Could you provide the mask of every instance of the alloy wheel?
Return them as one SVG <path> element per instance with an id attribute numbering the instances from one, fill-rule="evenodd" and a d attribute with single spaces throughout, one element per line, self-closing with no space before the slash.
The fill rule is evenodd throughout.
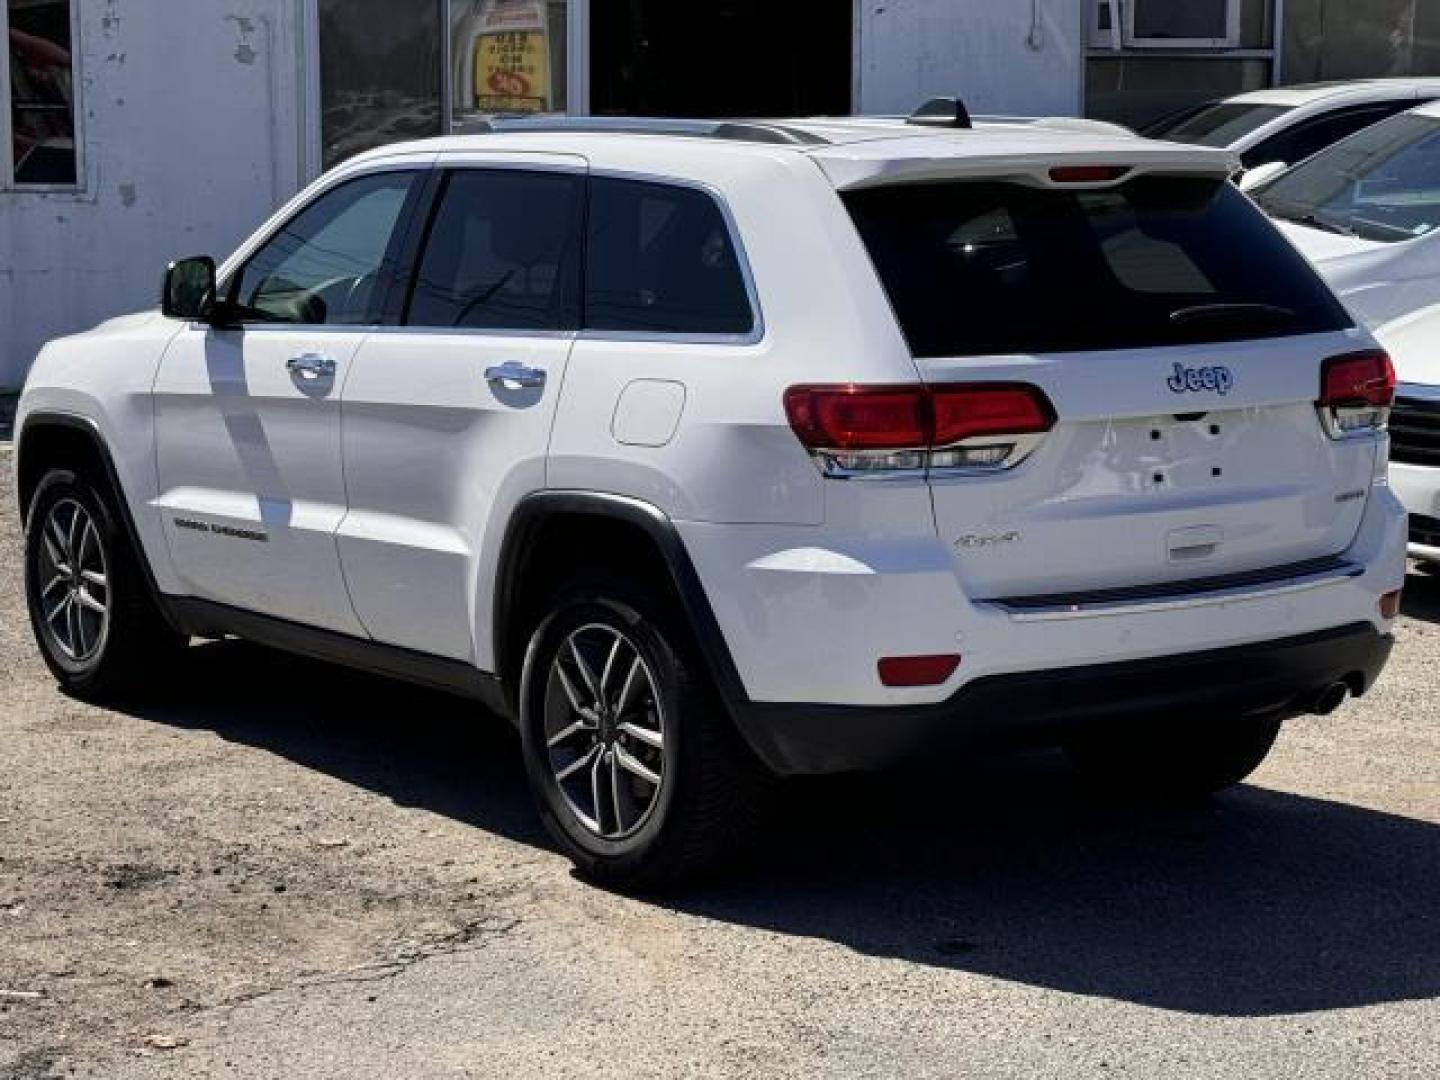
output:
<path id="1" fill-rule="evenodd" d="M 544 697 L 544 730 L 551 775 L 574 817 L 590 832 L 605 840 L 622 840 L 634 834 L 649 820 L 659 800 L 666 774 L 665 717 L 651 669 L 633 641 L 616 628 L 595 622 L 572 631 L 559 646 L 551 662 Z"/>
<path id="2" fill-rule="evenodd" d="M 40 536 L 36 583 L 44 625 L 57 649 L 70 661 L 81 663 L 93 658 L 103 648 L 109 629 L 111 599 L 106 556 L 98 527 L 91 513 L 74 498 L 59 499 L 48 511 Z"/>

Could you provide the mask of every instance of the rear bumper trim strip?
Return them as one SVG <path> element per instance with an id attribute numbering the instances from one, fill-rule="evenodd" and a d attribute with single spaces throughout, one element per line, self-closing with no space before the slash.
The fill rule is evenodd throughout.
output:
<path id="1" fill-rule="evenodd" d="M 1157 585 L 1079 593 L 998 599 L 980 602 L 1001 611 L 1017 622 L 1051 621 L 1156 612 L 1260 599 L 1322 588 L 1361 576 L 1365 568 L 1336 556 L 1259 571 Z"/>

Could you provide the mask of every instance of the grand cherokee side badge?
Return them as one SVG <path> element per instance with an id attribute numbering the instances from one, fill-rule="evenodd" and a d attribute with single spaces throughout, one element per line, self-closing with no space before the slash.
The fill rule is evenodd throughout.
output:
<path id="1" fill-rule="evenodd" d="M 232 538 L 248 540 L 261 543 L 269 543 L 269 536 L 262 531 L 240 528 L 179 517 L 174 517 L 173 522 L 176 528 L 197 532 L 208 533 Z"/>
<path id="2" fill-rule="evenodd" d="M 1222 365 L 1188 368 L 1176 361 L 1173 375 L 1165 382 L 1172 393 L 1181 394 L 1188 392 L 1218 391 L 1221 395 L 1227 394 L 1234 385 L 1234 377 L 1229 368 Z"/>

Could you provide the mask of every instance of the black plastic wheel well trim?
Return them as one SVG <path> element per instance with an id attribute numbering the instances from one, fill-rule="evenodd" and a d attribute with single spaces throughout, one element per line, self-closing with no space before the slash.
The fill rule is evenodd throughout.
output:
<path id="1" fill-rule="evenodd" d="M 497 567 L 493 627 L 496 669 L 509 693 L 518 689 L 518 664 L 523 658 L 526 642 L 513 640 L 512 624 L 518 614 L 517 601 L 532 539 L 548 520 L 558 516 L 585 515 L 610 519 L 639 528 L 654 542 L 662 557 L 698 647 L 724 704 L 738 720 L 751 703 L 692 560 L 671 519 L 660 509 L 641 500 L 622 495 L 576 490 L 534 492 L 521 500 L 510 518 Z"/>
<path id="2" fill-rule="evenodd" d="M 132 515 L 129 500 L 108 446 L 96 422 L 81 414 L 48 410 L 30 414 L 26 419 L 15 441 L 16 451 L 15 469 L 17 482 L 25 465 L 24 453 L 27 440 L 40 428 L 62 428 L 77 432 L 89 440 L 101 464 L 115 503 L 114 510 L 127 537 L 150 594 L 174 627 L 174 620 L 166 607 L 146 551 Z M 19 506 L 22 527 L 27 526 L 30 508 L 34 501 L 32 493 L 29 504 Z"/>

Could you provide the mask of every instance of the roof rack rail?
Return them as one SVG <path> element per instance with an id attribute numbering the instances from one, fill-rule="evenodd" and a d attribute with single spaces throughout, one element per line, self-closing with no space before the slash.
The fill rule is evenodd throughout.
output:
<path id="1" fill-rule="evenodd" d="M 457 133 L 497 133 L 520 132 L 625 133 L 679 136 L 791 145 L 820 145 L 829 141 L 809 132 L 768 121 L 632 117 L 578 117 L 552 116 L 540 117 L 499 115 L 491 118 L 464 121 L 456 126 Z"/>
<path id="2" fill-rule="evenodd" d="M 906 122 L 913 125 L 968 129 L 973 127 L 970 114 L 962 99 L 958 96 L 951 97 L 934 97 L 927 100 L 907 118 Z"/>

